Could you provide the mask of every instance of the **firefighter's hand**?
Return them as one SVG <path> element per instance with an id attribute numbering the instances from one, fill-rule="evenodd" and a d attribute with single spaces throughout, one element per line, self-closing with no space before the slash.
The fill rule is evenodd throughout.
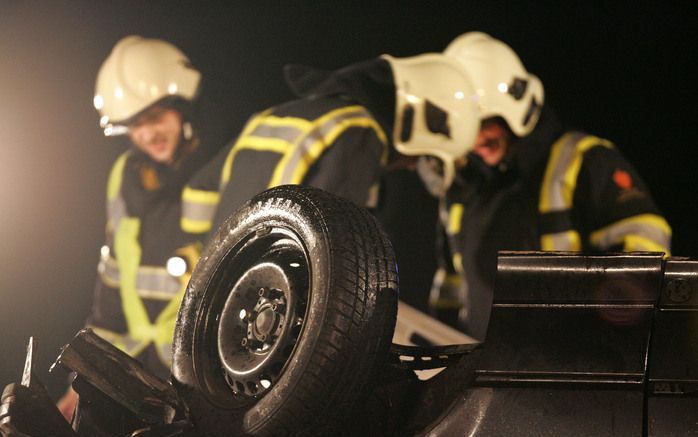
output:
<path id="1" fill-rule="evenodd" d="M 57 407 L 65 419 L 70 423 L 72 420 L 75 409 L 77 404 L 78 398 L 77 392 L 70 387 L 57 403 Z"/>

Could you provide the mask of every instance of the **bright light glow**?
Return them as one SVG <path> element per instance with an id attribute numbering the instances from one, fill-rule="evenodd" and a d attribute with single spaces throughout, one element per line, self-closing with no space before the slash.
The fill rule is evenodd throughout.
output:
<path id="1" fill-rule="evenodd" d="M 115 98 L 119 99 L 123 99 L 124 93 L 123 89 L 121 87 L 117 87 L 114 92 L 114 94 Z"/>
<path id="2" fill-rule="evenodd" d="M 178 87 L 176 83 L 173 82 L 168 85 L 168 93 L 171 94 L 176 94 L 178 90 Z"/>
<path id="3" fill-rule="evenodd" d="M 406 96 L 406 100 L 410 103 L 414 104 L 419 103 L 420 99 L 418 97 L 411 94 L 407 94 Z"/>
<path id="4" fill-rule="evenodd" d="M 294 262 L 292 263 L 290 263 L 289 266 L 296 268 L 300 267 L 300 263 Z"/>
<path id="5" fill-rule="evenodd" d="M 123 135 L 127 133 L 128 133 L 128 127 L 123 125 L 115 125 L 107 124 L 104 128 L 104 135 L 107 136 L 114 136 Z"/>
<path id="6" fill-rule="evenodd" d="M 105 115 L 100 118 L 100 126 L 103 127 L 103 128 L 107 126 L 109 122 L 109 117 L 106 115 Z"/>
<path id="7" fill-rule="evenodd" d="M 461 91 L 456 91 L 454 95 L 455 98 L 459 100 L 463 100 L 465 96 L 465 94 Z"/>
<path id="8" fill-rule="evenodd" d="M 167 261 L 166 266 L 167 272 L 171 275 L 175 277 L 180 277 L 185 274 L 187 270 L 187 266 L 186 262 L 183 258 L 179 257 L 172 257 Z"/>
<path id="9" fill-rule="evenodd" d="M 265 379 L 261 379 L 263 380 L 260 380 L 260 385 L 265 389 L 269 388 L 271 385 L 271 381 Z"/>
<path id="10" fill-rule="evenodd" d="M 108 258 L 110 254 L 110 250 L 108 246 L 107 245 L 103 245 L 100 250 L 101 257 L 104 259 L 106 259 Z"/>
<path id="11" fill-rule="evenodd" d="M 104 105 L 104 101 L 102 96 L 100 95 L 95 95 L 93 99 L 93 102 L 94 106 L 97 110 L 101 110 L 102 109 Z"/>
<path id="12" fill-rule="evenodd" d="M 244 320 L 247 315 L 247 313 L 245 309 L 241 309 L 239 313 L 239 318 L 242 320 Z"/>
<path id="13" fill-rule="evenodd" d="M 502 93 L 506 93 L 508 90 L 508 86 L 506 83 L 502 82 L 500 83 L 499 83 L 497 87 L 500 92 Z"/>

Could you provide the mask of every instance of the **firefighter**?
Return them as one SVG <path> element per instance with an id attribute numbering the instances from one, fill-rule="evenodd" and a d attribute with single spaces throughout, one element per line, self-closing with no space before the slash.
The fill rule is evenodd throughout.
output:
<path id="1" fill-rule="evenodd" d="M 361 206 L 374 207 L 377 203 L 380 177 L 385 171 L 414 165 L 417 156 L 427 155 L 437 159 L 445 177 L 440 182 L 449 185 L 455 173 L 454 160 L 465 153 L 473 143 L 479 124 L 477 109 L 469 98 L 473 90 L 457 62 L 441 54 L 433 53 L 407 58 L 382 57 L 353 64 L 333 72 L 327 72 L 300 66 L 288 66 L 285 71 L 290 88 L 301 98 L 267 109 L 253 116 L 227 154 L 213 163 L 210 171 L 187 186 L 184 192 L 184 201 L 207 198 L 219 206 L 215 216 L 199 216 L 199 220 L 188 220 L 184 225 L 185 229 L 202 232 L 216 228 L 242 203 L 264 189 L 283 184 L 301 184 L 314 186 L 344 197 Z"/>
<path id="2" fill-rule="evenodd" d="M 212 141 L 199 126 L 197 115 L 201 75 L 178 48 L 165 41 L 130 35 L 117 43 L 99 70 L 96 83 L 94 105 L 101 117 L 100 122 L 106 136 L 127 134 L 131 147 L 115 161 L 108 179 L 106 241 L 102 247 L 94 303 L 87 325 L 100 336 L 143 363 L 146 369 L 164 378 L 169 374 L 172 338 L 178 309 L 192 268 L 198 259 L 205 233 L 185 232 L 179 227 L 188 214 L 195 214 L 209 206 L 194 199 L 186 204 L 181 201 L 184 184 L 214 155 L 215 147 L 202 141 Z M 70 390 L 58 404 L 65 417 L 71 417 L 76 398 L 74 391 Z"/>
<path id="3" fill-rule="evenodd" d="M 437 272 L 430 301 L 438 312 L 449 313 L 448 308 L 458 308 L 457 324 L 470 335 L 481 340 L 485 337 L 489 316 L 498 250 L 593 251 L 659 251 L 669 255 L 671 229 L 660 213 L 647 188 L 635 169 L 611 142 L 582 131 L 564 129 L 551 109 L 544 104 L 544 90 L 540 80 L 526 70 L 518 56 L 508 45 L 481 32 L 470 32 L 457 37 L 443 53 L 459 62 L 472 81 L 482 120 L 473 150 L 458 161 L 456 180 L 441 201 L 441 217 L 451 257 Z M 426 180 L 441 176 L 425 165 L 420 173 Z"/>

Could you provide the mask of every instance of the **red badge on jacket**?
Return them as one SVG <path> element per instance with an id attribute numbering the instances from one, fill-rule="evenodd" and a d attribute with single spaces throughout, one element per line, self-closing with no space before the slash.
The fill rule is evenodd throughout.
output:
<path id="1" fill-rule="evenodd" d="M 612 177 L 614 182 L 617 186 L 623 190 L 628 190 L 633 187 L 633 183 L 631 175 L 627 172 L 621 169 L 616 169 Z"/>

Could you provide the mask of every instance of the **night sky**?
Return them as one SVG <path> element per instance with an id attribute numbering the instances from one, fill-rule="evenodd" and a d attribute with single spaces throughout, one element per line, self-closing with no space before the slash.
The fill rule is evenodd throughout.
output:
<path id="1" fill-rule="evenodd" d="M 65 372 L 59 371 L 50 376 L 45 373 L 60 348 L 82 325 L 89 309 L 105 222 L 104 201 L 107 174 L 113 160 L 125 147 L 120 141 L 103 138 L 92 102 L 95 74 L 116 41 L 129 34 L 167 39 L 182 49 L 203 73 L 210 89 L 217 96 L 232 139 L 251 113 L 292 98 L 282 80 L 281 67 L 287 63 L 304 63 L 329 70 L 385 53 L 401 56 L 441 50 L 458 34 L 472 30 L 485 31 L 509 43 L 521 56 L 528 69 L 540 77 L 546 89 L 546 98 L 566 124 L 612 140 L 640 171 L 674 230 L 673 254 L 698 257 L 696 134 L 696 121 L 692 113 L 697 95 L 695 61 L 698 23 L 695 3 L 637 1 L 599 5 L 588 2 L 488 2 L 462 1 L 420 2 L 243 2 L 224 2 L 241 6 L 207 6 L 205 1 L 173 6 L 175 2 L 141 1 L 123 2 L 63 1 L 37 2 L 0 0 L 0 249 L 0 385 L 20 379 L 25 345 L 30 334 L 38 338 L 39 374 L 56 396 L 65 386 Z"/>

